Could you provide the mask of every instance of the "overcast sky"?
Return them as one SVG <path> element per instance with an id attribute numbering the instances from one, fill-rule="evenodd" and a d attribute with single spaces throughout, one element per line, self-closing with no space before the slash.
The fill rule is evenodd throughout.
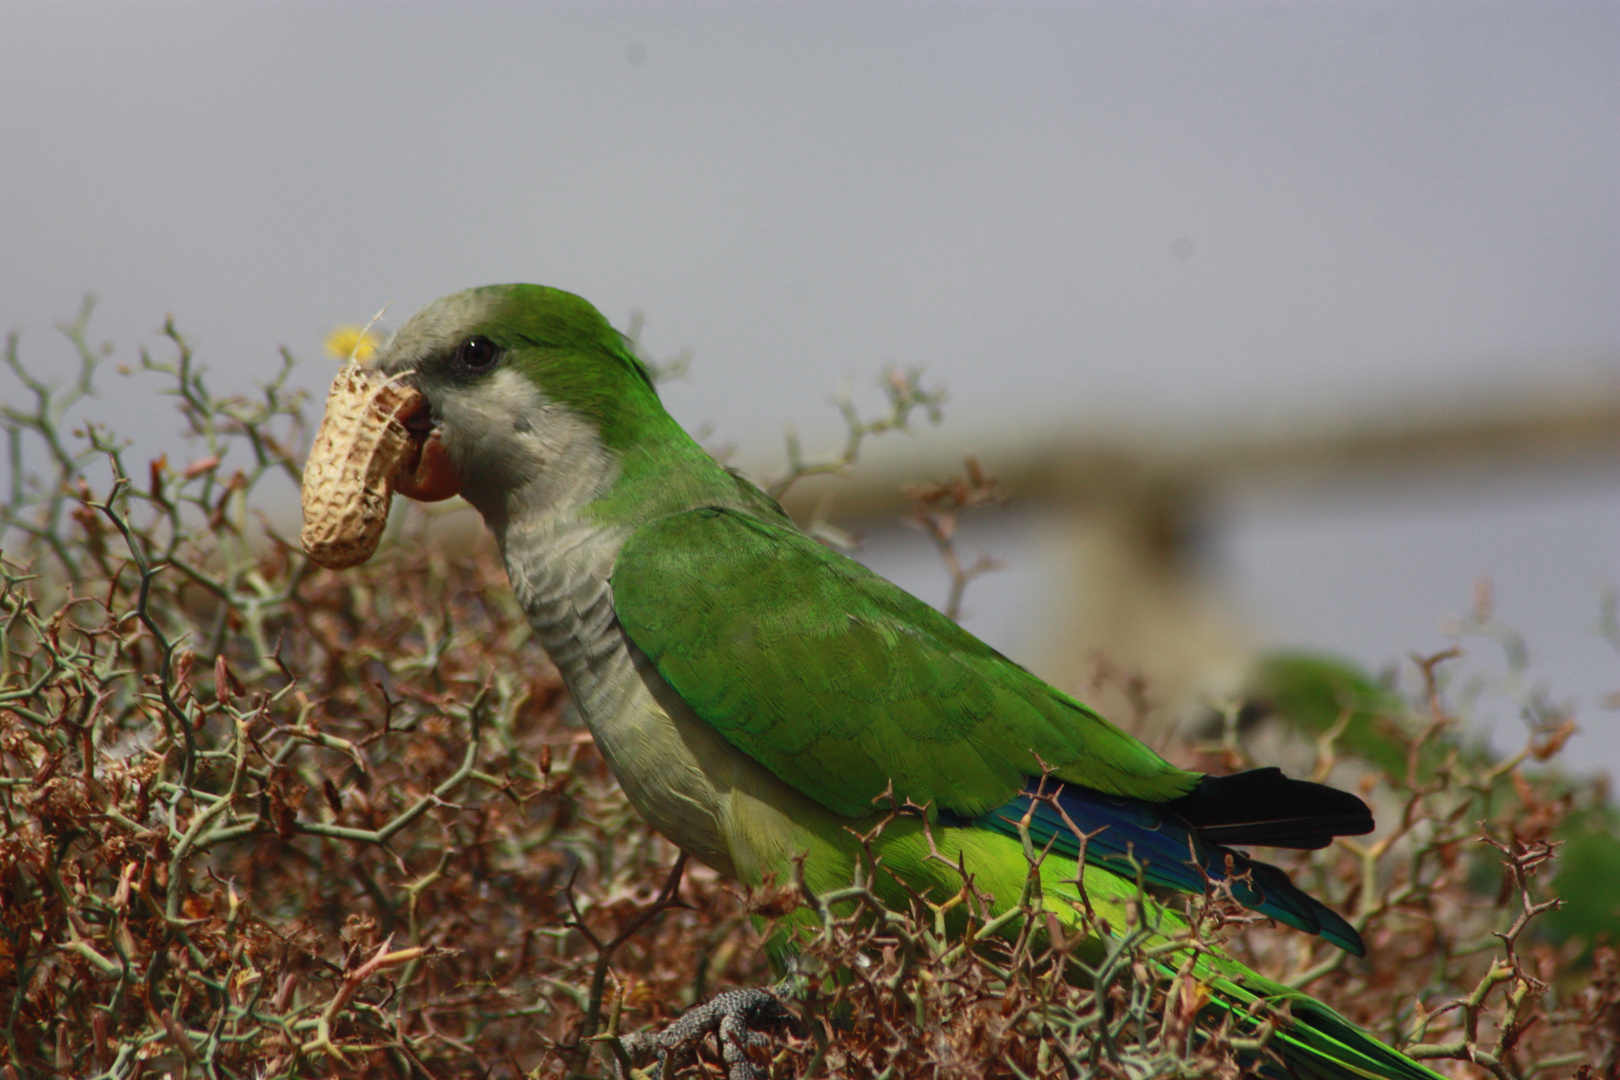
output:
<path id="1" fill-rule="evenodd" d="M 693 373 L 665 394 L 677 417 L 742 447 L 742 460 L 771 460 L 785 420 L 828 440 L 838 429 L 824 399 L 843 376 L 865 386 L 884 364 L 924 365 L 954 396 L 943 437 L 1038 427 L 1268 422 L 1293 410 L 1427 398 L 1569 374 L 1620 378 L 1620 6 L 1613 3 L 610 4 L 0 3 L 0 324 L 21 331 L 23 358 L 46 370 L 67 358 L 50 327 L 92 290 L 101 297 L 93 332 L 130 358 L 172 312 L 224 387 L 270 372 L 282 344 L 307 361 L 297 378 L 319 392 L 331 371 L 319 348 L 325 331 L 390 303 L 393 325 L 436 296 L 479 283 L 535 280 L 584 294 L 620 325 L 642 310 L 652 352 L 694 351 Z M 1274 629 L 1377 662 L 1399 658 L 1467 602 L 1465 581 L 1491 574 L 1554 655 L 1579 656 L 1555 677 L 1586 705 L 1620 682 L 1614 653 L 1591 650 L 1598 588 L 1620 575 L 1620 483 L 1591 475 L 1562 484 L 1358 504 L 1337 513 L 1386 537 L 1337 527 L 1331 505 L 1238 517 L 1227 540 L 1232 585 Z M 117 400 L 118 428 L 155 449 L 173 426 L 164 402 L 126 393 Z M 1332 577 L 1354 635 L 1298 597 Z M 1416 537 L 1461 546 L 1445 564 L 1395 563 Z M 1592 744 L 1620 766 L 1620 735 L 1600 729 Z M 1613 728 L 1617 716 L 1585 708 L 1583 722 Z"/>

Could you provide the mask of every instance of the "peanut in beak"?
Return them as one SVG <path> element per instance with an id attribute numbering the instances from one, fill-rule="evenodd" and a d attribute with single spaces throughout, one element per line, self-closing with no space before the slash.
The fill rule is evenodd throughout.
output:
<path id="1" fill-rule="evenodd" d="M 374 553 L 384 532 L 394 490 L 426 502 L 446 498 L 458 491 L 459 477 L 439 437 L 424 423 L 428 403 L 419 391 L 388 378 L 375 369 L 352 361 L 339 370 L 327 399 L 325 413 L 306 464 L 302 485 L 303 527 L 301 537 L 305 550 L 316 563 L 335 570 L 360 565 Z"/>

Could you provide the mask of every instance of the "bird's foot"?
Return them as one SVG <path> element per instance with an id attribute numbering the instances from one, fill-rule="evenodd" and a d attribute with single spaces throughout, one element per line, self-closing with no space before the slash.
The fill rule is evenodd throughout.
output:
<path id="1" fill-rule="evenodd" d="M 625 1035 L 620 1039 L 633 1066 L 657 1059 L 653 1075 L 662 1080 L 672 1080 L 675 1072 L 695 1060 L 697 1045 L 710 1033 L 717 1035 L 728 1080 L 764 1080 L 768 1074 L 751 1060 L 747 1051 L 754 1047 L 770 1048 L 773 1041 L 768 1032 L 794 1024 L 795 1017 L 772 991 L 761 988 L 743 988 L 722 992 L 703 1004 L 691 1008 L 660 1032 Z M 617 1068 L 618 1080 L 629 1080 L 621 1060 Z"/>

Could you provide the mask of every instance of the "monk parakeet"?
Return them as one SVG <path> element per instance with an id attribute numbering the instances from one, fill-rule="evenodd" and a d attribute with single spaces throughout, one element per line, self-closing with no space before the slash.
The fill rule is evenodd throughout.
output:
<path id="1" fill-rule="evenodd" d="M 617 331 L 583 299 L 548 287 L 506 284 L 443 297 L 412 318 L 385 347 L 381 367 L 424 395 L 428 413 L 413 424 L 441 482 L 431 494 L 459 493 L 480 512 L 498 543 L 516 596 L 631 803 L 655 828 L 692 856 L 744 883 L 789 880 L 797 857 L 813 891 L 847 887 L 863 854 L 859 839 L 897 800 L 923 809 L 890 822 L 876 842 L 884 868 L 920 893 L 946 897 L 961 889 L 958 859 L 1003 911 L 1018 902 L 1029 870 L 1017 823 L 1026 818 L 1034 845 L 1051 849 L 1040 869 L 1044 906 L 1084 936 L 1077 877 L 1097 915 L 1119 928 L 1139 895 L 1135 864 L 1152 888 L 1203 894 L 1207 878 L 1228 879 L 1238 902 L 1359 955 L 1362 941 L 1347 921 L 1293 886 L 1282 871 L 1230 848 L 1241 843 L 1312 849 L 1373 828 L 1368 808 L 1355 796 L 1263 769 L 1221 778 L 1180 769 L 1073 698 L 1044 683 L 911 595 L 807 536 L 758 488 L 714 461 L 663 409 L 649 373 Z M 1242 1011 L 1263 998 L 1286 1004 L 1292 1019 L 1271 1043 L 1297 1077 L 1435 1078 L 1313 999 L 1261 978 L 1230 959 L 1206 954 L 1195 965 L 1216 1007 Z M 904 890 L 881 874 L 874 883 L 904 905 Z"/>

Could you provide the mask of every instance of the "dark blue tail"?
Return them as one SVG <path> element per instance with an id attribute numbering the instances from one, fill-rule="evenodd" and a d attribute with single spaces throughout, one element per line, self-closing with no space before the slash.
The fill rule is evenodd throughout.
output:
<path id="1" fill-rule="evenodd" d="M 1030 839 L 1035 846 L 1078 859 L 1081 845 L 1075 830 L 1087 834 L 1085 861 L 1133 878 L 1138 864 L 1147 884 L 1187 893 L 1204 894 L 1208 882 L 1228 882 L 1235 901 L 1295 928 L 1318 935 L 1357 956 L 1366 954 L 1359 934 L 1343 918 L 1293 885 L 1281 869 L 1209 840 L 1170 803 L 1156 804 L 1106 795 L 1091 789 L 1050 779 L 1032 781 L 1017 798 L 971 821 L 973 825 L 1017 837 L 1020 823 L 1028 813 Z"/>

